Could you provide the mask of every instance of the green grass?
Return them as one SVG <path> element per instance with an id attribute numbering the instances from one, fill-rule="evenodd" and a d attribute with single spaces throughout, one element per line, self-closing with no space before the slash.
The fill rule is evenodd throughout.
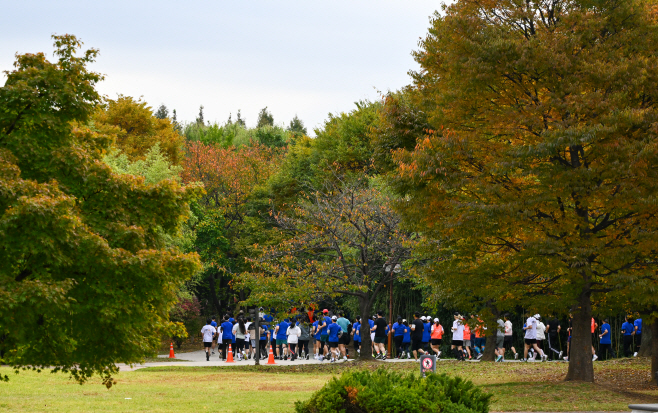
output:
<path id="1" fill-rule="evenodd" d="M 351 363 L 345 365 L 339 364 L 283 366 L 189 367 L 166 366 L 121 373 L 116 376 L 117 385 L 108 390 L 96 379 L 82 386 L 59 374 L 25 372 L 15 375 L 9 368 L 0 368 L 0 374 L 9 374 L 10 383 L 0 383 L 0 412 L 93 412 L 293 412 L 294 401 L 306 399 L 336 374 L 340 374 L 346 367 L 375 369 L 382 363 Z M 658 401 L 658 388 L 646 384 L 649 375 L 647 361 L 632 361 L 596 363 L 597 383 L 565 383 L 563 379 L 568 365 L 552 363 L 465 363 L 443 362 L 438 364 L 438 372 L 461 376 L 473 381 L 494 395 L 491 411 L 628 411 L 627 405 L 631 403 L 654 403 Z M 385 364 L 390 369 L 415 372 L 418 366 L 412 363 Z"/>

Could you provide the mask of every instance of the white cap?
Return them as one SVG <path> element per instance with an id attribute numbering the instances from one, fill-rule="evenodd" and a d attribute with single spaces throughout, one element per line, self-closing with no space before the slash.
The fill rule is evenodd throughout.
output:
<path id="1" fill-rule="evenodd" d="M 402 321 L 403 323 L 407 321 L 408 320 L 404 319 Z"/>
<path id="2" fill-rule="evenodd" d="M 424 316 L 421 316 L 420 318 L 421 320 L 425 320 L 428 319 Z"/>
<path id="3" fill-rule="evenodd" d="M 440 320 L 438 318 L 434 318 L 434 322 L 438 322 Z"/>
<path id="4" fill-rule="evenodd" d="M 333 320 L 337 320 L 337 315 L 336 317 L 335 315 L 330 318 Z"/>
<path id="5" fill-rule="evenodd" d="M 539 314 L 535 314 L 533 317 L 537 319 L 540 319 L 541 317 Z"/>

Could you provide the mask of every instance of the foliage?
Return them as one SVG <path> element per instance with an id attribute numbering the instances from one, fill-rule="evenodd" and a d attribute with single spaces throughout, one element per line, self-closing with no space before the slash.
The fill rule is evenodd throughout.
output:
<path id="1" fill-rule="evenodd" d="M 267 109 L 267 107 L 264 107 L 259 113 L 257 121 L 257 125 L 256 128 L 260 128 L 268 126 L 270 127 L 274 126 L 274 120 L 272 114 Z"/>
<path id="2" fill-rule="evenodd" d="M 115 100 L 107 99 L 105 105 L 101 106 L 93 115 L 93 127 L 101 133 L 114 135 L 116 147 L 126 154 L 131 161 L 143 159 L 148 150 L 158 143 L 172 164 L 179 165 L 182 160 L 182 151 L 183 139 L 176 129 L 171 120 L 167 118 L 161 119 L 153 115 L 152 110 L 145 102 L 140 99 L 136 101 L 131 97 L 121 95 Z"/>
<path id="3" fill-rule="evenodd" d="M 111 374 L 117 371 L 116 363 L 137 363 L 159 346 L 159 332 L 168 325 L 167 312 L 176 299 L 176 288 L 199 268 L 198 256 L 162 247 L 164 235 L 176 233 L 189 211 L 188 204 L 202 192 L 196 184 L 182 187 L 172 179 L 146 186 L 142 178 L 114 173 L 101 159 L 111 145 L 112 137 L 86 125 L 100 98 L 94 87 L 102 76 L 87 70 L 87 64 L 93 62 L 98 52 L 92 48 L 77 57 L 81 44 L 73 35 L 54 36 L 57 61 L 49 62 L 43 53 L 18 55 L 14 70 L 7 73 L 7 81 L 0 91 L 0 262 L 0 334 L 3 338 L 3 364 L 28 368 L 54 367 L 54 371 L 69 371 L 81 383 L 95 373 L 103 374 L 105 385 L 112 386 Z"/>
<path id="4" fill-rule="evenodd" d="M 300 120 L 296 114 L 292 120 L 291 120 L 287 129 L 289 131 L 294 133 L 298 136 L 308 135 L 307 134 L 307 129 L 304 125 L 303 121 Z"/>
<path id="5" fill-rule="evenodd" d="M 201 306 L 197 297 L 193 296 L 191 297 L 179 296 L 177 302 L 169 312 L 170 321 L 177 324 L 179 328 L 171 332 L 172 339 L 176 342 L 178 348 L 180 348 L 184 339 L 188 337 L 191 334 L 195 334 L 197 330 L 201 328 L 198 324 L 197 320 L 201 314 Z"/>
<path id="6" fill-rule="evenodd" d="M 303 402 L 296 402 L 296 412 L 303 413 L 357 412 L 362 413 L 397 412 L 401 411 L 416 412 L 473 413 L 488 413 L 491 396 L 474 386 L 472 382 L 464 380 L 457 376 L 452 377 L 445 374 L 430 374 L 424 379 L 413 373 L 403 374 L 381 368 L 372 372 L 365 370 L 352 370 L 333 378 L 320 390 L 313 394 L 310 400 Z"/>
<path id="7" fill-rule="evenodd" d="M 169 117 L 169 111 L 167 107 L 163 104 L 161 104 L 158 108 L 154 115 L 157 119 L 168 119 Z"/>
<path id="8" fill-rule="evenodd" d="M 417 145 L 412 149 L 401 147 L 395 154 L 400 174 L 393 182 L 405 199 L 399 206 L 409 224 L 422 231 L 428 240 L 419 255 L 427 265 L 423 271 L 438 281 L 441 298 L 465 301 L 475 298 L 504 309 L 525 301 L 534 310 L 553 312 L 574 311 L 574 334 L 571 343 L 570 379 L 593 380 L 589 326 L 592 302 L 597 303 L 605 293 L 624 291 L 627 301 L 634 294 L 656 300 L 656 195 L 657 129 L 658 29 L 646 2 L 634 1 L 479 2 L 463 0 L 446 7 L 444 15 L 435 14 L 429 33 L 414 56 L 422 69 L 414 74 L 414 95 L 432 127 L 420 134 L 414 126 Z"/>
<path id="9" fill-rule="evenodd" d="M 180 183 L 180 175 L 183 169 L 182 166 L 177 166 L 171 165 L 171 163 L 162 152 L 160 148 L 160 144 L 156 143 L 153 147 L 148 150 L 144 159 L 131 162 L 126 155 L 120 152 L 120 150 L 114 150 L 104 157 L 103 161 L 109 165 L 114 172 L 121 174 L 129 174 L 137 176 L 141 176 L 145 178 L 144 182 L 147 184 L 154 184 L 162 181 L 166 179 L 172 179 Z"/>

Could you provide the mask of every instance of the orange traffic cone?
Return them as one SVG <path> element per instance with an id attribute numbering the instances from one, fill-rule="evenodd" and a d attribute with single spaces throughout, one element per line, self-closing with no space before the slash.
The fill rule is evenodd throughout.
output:
<path id="1" fill-rule="evenodd" d="M 234 362 L 233 356 L 232 349 L 231 345 L 228 345 L 228 353 L 226 362 L 229 363 L 230 361 L 230 363 Z"/>
<path id="2" fill-rule="evenodd" d="M 272 345 L 270 345 L 270 349 L 269 353 L 268 360 L 267 364 L 276 364 L 274 360 L 274 356 L 273 352 Z"/>
<path id="3" fill-rule="evenodd" d="M 171 342 L 170 349 L 169 358 L 175 358 L 174 351 L 173 342 Z"/>

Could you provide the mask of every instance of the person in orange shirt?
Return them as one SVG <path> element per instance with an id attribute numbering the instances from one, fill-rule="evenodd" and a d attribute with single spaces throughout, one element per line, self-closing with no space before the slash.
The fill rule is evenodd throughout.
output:
<path id="1" fill-rule="evenodd" d="M 439 318 L 434 318 L 434 322 L 431 328 L 431 348 L 436 354 L 439 358 L 441 353 L 440 346 L 442 342 L 442 338 L 444 333 L 444 330 L 441 324 L 439 324 Z"/>
<path id="2" fill-rule="evenodd" d="M 470 327 L 468 324 L 464 324 L 463 341 L 464 348 L 469 360 L 472 359 L 471 350 L 472 343 L 471 340 L 471 336 L 472 336 Z"/>
<path id="3" fill-rule="evenodd" d="M 593 317 L 591 320 L 591 329 L 592 337 L 595 341 L 596 339 L 596 334 L 595 332 L 598 325 Z M 591 350 L 592 348 L 592 353 L 593 357 L 592 361 L 594 361 L 598 359 L 598 356 L 596 355 L 596 351 L 593 345 L 592 344 Z"/>

